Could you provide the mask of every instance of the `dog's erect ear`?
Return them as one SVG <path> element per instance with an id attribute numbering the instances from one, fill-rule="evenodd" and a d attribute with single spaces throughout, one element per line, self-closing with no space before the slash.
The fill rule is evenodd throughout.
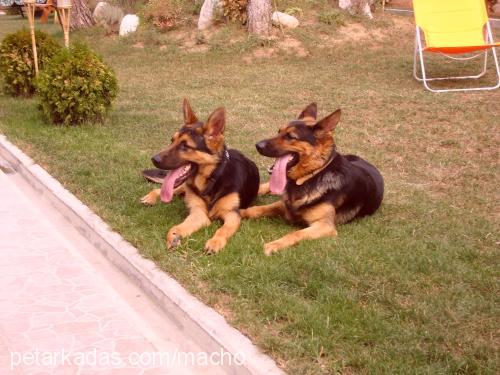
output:
<path id="1" fill-rule="evenodd" d="M 217 136 L 223 134 L 225 127 L 225 107 L 219 107 L 210 115 L 206 123 L 203 128 L 205 133 L 210 136 Z"/>
<path id="2" fill-rule="evenodd" d="M 333 131 L 338 123 L 340 119 L 341 115 L 341 110 L 339 109 L 337 110 L 321 120 L 314 126 L 314 130 L 329 132 Z"/>
<path id="3" fill-rule="evenodd" d="M 183 103 L 183 107 L 184 123 L 187 125 L 192 124 L 198 121 L 198 120 L 191 107 L 187 98 L 184 98 Z"/>
<path id="4" fill-rule="evenodd" d="M 298 118 L 300 120 L 308 120 L 306 119 L 316 120 L 317 116 L 317 105 L 314 101 L 313 103 L 309 104 L 301 113 Z"/>

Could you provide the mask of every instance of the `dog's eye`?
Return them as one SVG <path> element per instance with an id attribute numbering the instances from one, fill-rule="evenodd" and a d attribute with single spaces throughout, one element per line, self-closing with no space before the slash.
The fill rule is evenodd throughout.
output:
<path id="1" fill-rule="evenodd" d="M 180 143 L 179 148 L 182 151 L 186 151 L 190 148 L 189 147 L 185 141 L 184 141 Z"/>
<path id="2" fill-rule="evenodd" d="M 286 133 L 284 137 L 287 140 L 293 140 L 298 138 L 293 134 L 291 133 Z"/>

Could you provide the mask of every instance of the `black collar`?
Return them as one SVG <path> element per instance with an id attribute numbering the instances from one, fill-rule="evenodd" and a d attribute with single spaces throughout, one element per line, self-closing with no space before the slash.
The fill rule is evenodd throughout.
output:
<path id="1" fill-rule="evenodd" d="M 225 169 L 230 159 L 229 151 L 224 147 L 220 161 L 215 169 L 207 179 L 207 183 L 204 190 L 201 194 L 205 196 L 210 196 L 213 192 L 215 185 L 219 178 L 223 176 Z"/>

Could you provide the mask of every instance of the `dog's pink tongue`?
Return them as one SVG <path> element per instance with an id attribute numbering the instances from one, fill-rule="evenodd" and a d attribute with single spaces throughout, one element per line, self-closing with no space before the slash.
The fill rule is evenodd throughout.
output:
<path id="1" fill-rule="evenodd" d="M 281 194 L 284 190 L 286 185 L 287 179 L 286 173 L 287 173 L 286 167 L 290 159 L 291 159 L 292 155 L 288 154 L 287 155 L 277 158 L 274 165 L 270 179 L 270 191 L 274 194 Z"/>
<path id="2" fill-rule="evenodd" d="M 184 167 L 180 167 L 176 169 L 171 171 L 170 171 L 164 179 L 162 186 L 161 185 L 160 197 L 163 202 L 167 203 L 171 201 L 173 197 L 173 193 L 175 182 L 182 172 Z"/>

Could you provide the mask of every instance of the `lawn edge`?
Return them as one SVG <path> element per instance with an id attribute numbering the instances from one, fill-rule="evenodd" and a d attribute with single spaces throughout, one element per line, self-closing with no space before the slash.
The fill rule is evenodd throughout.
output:
<path id="1" fill-rule="evenodd" d="M 40 198 L 47 201 L 96 248 L 116 267 L 137 285 L 173 320 L 202 347 L 212 352 L 218 352 L 222 349 L 245 360 L 242 366 L 228 369 L 235 374 L 259 374 L 280 375 L 285 374 L 270 357 L 264 354 L 242 333 L 227 323 L 224 317 L 197 299 L 168 274 L 157 267 L 155 263 L 142 257 L 137 249 L 115 232 L 96 214 L 39 165 L 8 140 L 6 136 L 0 133 L 0 154 L 25 181 L 38 193 Z"/>

